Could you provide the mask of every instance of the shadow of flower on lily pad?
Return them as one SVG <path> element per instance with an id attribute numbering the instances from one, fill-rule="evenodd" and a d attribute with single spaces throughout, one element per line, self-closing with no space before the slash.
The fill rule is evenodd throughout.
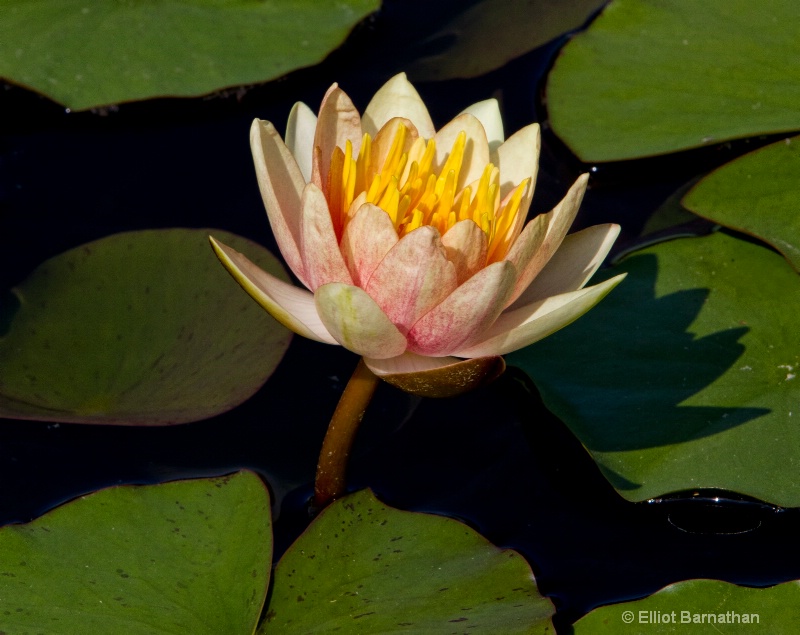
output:
<path id="1" fill-rule="evenodd" d="M 571 428 L 618 491 L 636 500 L 682 489 L 717 487 L 767 498 L 775 502 L 794 490 L 774 466 L 779 456 L 791 461 L 799 432 L 790 427 L 791 404 L 797 402 L 797 389 L 791 381 L 790 325 L 796 277 L 774 252 L 720 233 L 711 237 L 673 241 L 637 253 L 601 275 L 605 277 L 627 271 L 628 277 L 618 291 L 569 327 L 545 340 L 506 357 L 509 364 L 521 367 L 535 382 L 547 406 Z M 775 298 L 781 294 L 789 300 L 778 307 Z"/>

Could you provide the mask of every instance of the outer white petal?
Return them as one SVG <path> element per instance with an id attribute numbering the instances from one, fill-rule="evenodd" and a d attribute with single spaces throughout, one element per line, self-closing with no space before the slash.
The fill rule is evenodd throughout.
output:
<path id="1" fill-rule="evenodd" d="M 420 136 L 426 139 L 434 138 L 435 130 L 426 106 L 417 92 L 407 79 L 405 73 L 400 73 L 385 83 L 375 94 L 362 115 L 362 126 L 364 131 L 370 134 L 373 138 L 384 124 L 394 117 L 401 117 L 411 120 L 414 124 Z"/>
<path id="2" fill-rule="evenodd" d="M 569 324 L 593 307 L 614 287 L 627 275 L 621 274 L 604 282 L 594 286 L 552 297 L 503 313 L 486 333 L 486 337 L 476 344 L 467 348 L 451 352 L 454 356 L 470 358 L 504 354 L 527 346 L 551 334 Z"/>
<path id="3" fill-rule="evenodd" d="M 530 185 L 527 192 L 520 205 L 520 212 L 524 218 L 527 214 L 535 185 L 538 171 L 538 165 L 541 142 L 540 137 L 540 129 L 538 123 L 533 123 L 516 132 L 510 137 L 492 153 L 492 162 L 499 167 L 501 182 L 500 187 L 501 199 L 506 197 L 520 182 L 527 178 L 531 179 Z"/>
<path id="4" fill-rule="evenodd" d="M 580 289 L 585 285 L 602 263 L 620 231 L 619 224 L 605 224 L 593 226 L 567 236 L 555 254 L 544 268 L 510 308 L 513 309 L 557 295 Z"/>
<path id="5" fill-rule="evenodd" d="M 290 112 L 287 123 L 285 141 L 287 146 L 295 158 L 305 181 L 309 182 L 311 178 L 313 149 L 317 118 L 313 111 L 305 104 L 297 101 Z"/>
<path id="6" fill-rule="evenodd" d="M 490 150 L 495 151 L 505 140 L 502 118 L 497 100 L 492 98 L 474 104 L 465 109 L 462 113 L 469 113 L 476 117 L 484 127 L 488 141 Z"/>
<path id="7" fill-rule="evenodd" d="M 293 156 L 271 123 L 256 119 L 251 126 L 250 138 L 256 173 L 261 193 L 272 229 L 281 252 L 290 268 L 301 281 L 307 285 L 299 249 L 300 198 L 305 184 L 302 174 Z"/>
<path id="8" fill-rule="evenodd" d="M 322 323 L 316 309 L 313 295 L 309 292 L 282 281 L 263 270 L 239 252 L 209 237 L 217 256 L 234 278 L 243 288 L 249 294 L 280 323 L 301 336 L 327 344 L 338 344 Z"/>

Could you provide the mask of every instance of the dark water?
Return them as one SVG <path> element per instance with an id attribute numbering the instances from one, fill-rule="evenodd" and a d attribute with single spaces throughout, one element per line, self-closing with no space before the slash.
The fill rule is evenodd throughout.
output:
<path id="1" fill-rule="evenodd" d="M 448 514 L 464 520 L 498 545 L 520 550 L 534 569 L 541 590 L 555 601 L 559 631 L 594 606 L 646 595 L 671 582 L 703 576 L 756 586 L 800 578 L 800 559 L 793 545 L 800 530 L 800 514 L 745 502 L 714 500 L 721 493 L 683 494 L 670 501 L 633 504 L 620 499 L 576 440 L 543 406 L 525 375 L 512 369 L 494 385 L 450 400 L 416 400 L 382 385 L 363 423 L 351 468 L 352 488 L 372 487 L 383 501 L 399 508 Z M 383 15 L 359 31 L 326 62 L 269 84 L 193 100 L 154 100 L 97 112 L 73 113 L 20 88 L 6 86 L 0 94 L 0 290 L 19 282 L 41 261 L 76 245 L 124 230 L 179 226 L 224 228 L 275 248 L 254 178 L 248 142 L 248 128 L 254 116 L 274 121 L 281 130 L 293 101 L 304 100 L 315 109 L 328 85 L 337 80 L 360 108 L 403 61 L 395 57 L 398 25 L 405 13 L 390 3 Z M 255 397 L 233 411 L 202 422 L 169 428 L 137 429 L 5 421 L 0 426 L 0 522 L 23 522 L 77 495 L 115 483 L 147 483 L 251 468 L 265 476 L 277 501 L 277 552 L 286 548 L 308 522 L 305 507 L 324 429 L 357 358 L 346 351 L 296 338 L 274 376 Z M 550 210 L 580 172 L 592 169 L 593 179 L 576 226 L 612 221 L 623 224 L 622 245 L 633 243 L 648 215 L 681 184 L 763 141 L 741 142 L 665 158 L 603 166 L 582 166 L 549 132 L 540 84 L 561 42 L 557 41 L 480 78 L 416 85 L 440 126 L 470 103 L 493 96 L 501 97 L 508 132 L 537 119 L 543 124 L 545 146 L 533 212 Z"/>

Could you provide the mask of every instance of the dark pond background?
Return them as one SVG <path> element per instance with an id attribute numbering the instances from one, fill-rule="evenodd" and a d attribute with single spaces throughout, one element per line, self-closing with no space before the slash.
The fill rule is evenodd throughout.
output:
<path id="1" fill-rule="evenodd" d="M 672 501 L 632 504 L 618 496 L 568 429 L 542 406 L 534 385 L 513 367 L 493 385 L 459 398 L 421 401 L 382 385 L 363 422 L 351 467 L 351 488 L 372 487 L 383 501 L 398 508 L 447 514 L 464 520 L 497 545 L 520 550 L 532 565 L 541 591 L 555 601 L 559 633 L 594 606 L 644 596 L 670 583 L 700 576 L 759 586 L 800 578 L 800 558 L 794 544 L 800 531 L 799 512 L 733 500 L 725 492 L 680 493 Z M 291 105 L 299 99 L 316 109 L 328 85 L 337 80 L 361 110 L 378 87 L 413 57 L 445 43 L 408 46 L 409 31 L 419 43 L 457 2 L 390 2 L 323 63 L 268 84 L 226 91 L 201 99 L 161 99 L 77 114 L 23 89 L 4 84 L 0 98 L 0 290 L 15 285 L 44 259 L 88 241 L 125 230 L 167 227 L 219 227 L 275 248 L 254 176 L 248 142 L 248 128 L 253 117 L 271 120 L 282 130 Z M 278 556 L 308 523 L 304 505 L 310 493 L 317 453 L 330 415 L 357 360 L 351 352 L 296 338 L 275 374 L 252 399 L 230 412 L 205 421 L 168 428 L 136 429 L 5 420 L 0 423 L 0 523 L 24 522 L 73 497 L 115 483 L 147 483 L 254 468 L 269 482 L 275 501 Z M 581 171 L 592 170 L 592 181 L 575 227 L 611 221 L 623 226 L 618 248 L 634 245 L 645 220 L 677 187 L 753 147 L 746 141 L 660 158 L 602 166 L 582 166 L 548 129 L 543 79 L 565 38 L 561 38 L 479 78 L 416 84 L 438 128 L 473 101 L 498 97 L 509 133 L 534 120 L 543 123 L 544 147 L 533 213 L 550 210 Z M 431 22 L 417 24 L 422 11 Z M 71 360 L 52 360 L 67 368 Z"/>

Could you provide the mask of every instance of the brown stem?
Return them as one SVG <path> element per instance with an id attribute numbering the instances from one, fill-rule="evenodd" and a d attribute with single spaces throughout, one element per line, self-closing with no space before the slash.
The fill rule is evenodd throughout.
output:
<path id="1" fill-rule="evenodd" d="M 358 428 L 379 381 L 361 358 L 343 393 L 333 415 L 323 442 L 318 463 L 315 484 L 314 507 L 319 510 L 344 494 L 346 487 L 346 469 L 351 448 Z"/>

